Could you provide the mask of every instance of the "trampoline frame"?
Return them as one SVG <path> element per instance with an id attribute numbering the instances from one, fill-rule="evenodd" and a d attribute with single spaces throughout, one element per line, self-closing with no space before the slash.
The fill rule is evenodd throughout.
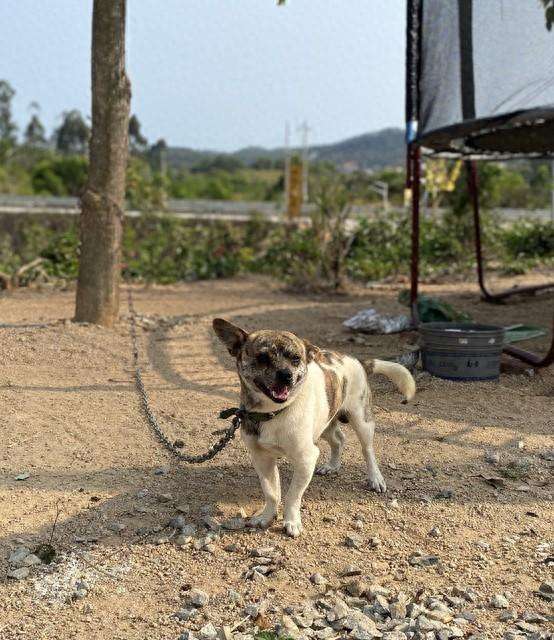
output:
<path id="1" fill-rule="evenodd" d="M 419 282 L 420 196 L 422 143 L 418 142 L 419 101 L 419 79 L 421 75 L 421 46 L 422 0 L 408 0 L 407 5 L 406 38 L 406 112 L 407 134 L 407 186 L 411 191 L 412 240 L 411 255 L 411 281 L 410 302 L 412 322 L 416 328 L 419 323 L 417 305 Z M 516 294 L 531 294 L 554 288 L 554 282 L 535 286 L 517 287 L 493 294 L 487 286 L 485 280 L 479 199 L 479 183 L 475 156 L 465 156 L 468 189 L 472 205 L 473 213 L 477 275 L 478 282 L 483 298 L 486 302 L 499 304 Z M 554 364 L 554 316 L 550 348 L 544 356 L 510 345 L 504 346 L 504 352 L 536 368 L 546 367 Z M 472 94 L 473 80 L 471 52 L 465 51 L 462 56 L 462 81 Z M 471 38 L 471 22 L 472 0 L 458 0 L 459 6 L 462 16 L 467 39 Z M 475 119 L 474 107 L 471 100 L 464 99 L 465 93 L 462 86 L 462 110 L 464 119 Z"/>

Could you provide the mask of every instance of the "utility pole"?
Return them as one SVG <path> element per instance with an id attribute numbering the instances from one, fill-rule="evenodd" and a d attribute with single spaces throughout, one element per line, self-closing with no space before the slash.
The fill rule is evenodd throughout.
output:
<path id="1" fill-rule="evenodd" d="M 307 204 L 309 195 L 308 190 L 309 159 L 308 135 L 311 129 L 308 125 L 307 121 L 304 121 L 298 129 L 302 136 L 302 161 L 303 173 L 302 177 L 303 181 L 302 190 L 303 198 L 303 202 Z"/>
<path id="2" fill-rule="evenodd" d="M 290 193 L 290 125 L 288 121 L 285 121 L 284 155 L 284 188 L 285 190 L 284 209 L 287 214 L 288 212 Z"/>
<path id="3" fill-rule="evenodd" d="M 378 180 L 369 185 L 369 188 L 380 195 L 382 197 L 383 207 L 385 212 L 388 211 L 389 205 L 389 186 L 386 182 Z"/>
<path id="4" fill-rule="evenodd" d="M 554 225 L 554 160 L 552 160 L 551 163 L 551 221 Z"/>

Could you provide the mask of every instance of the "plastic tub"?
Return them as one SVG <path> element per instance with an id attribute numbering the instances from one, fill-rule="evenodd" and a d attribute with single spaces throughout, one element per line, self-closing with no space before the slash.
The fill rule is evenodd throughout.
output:
<path id="1" fill-rule="evenodd" d="M 504 329 L 498 326 L 463 323 L 434 322 L 421 324 L 419 328 L 421 339 L 422 359 L 424 369 L 434 376 L 451 380 L 464 381 L 495 380 L 499 377 L 501 356 L 504 339 Z"/>

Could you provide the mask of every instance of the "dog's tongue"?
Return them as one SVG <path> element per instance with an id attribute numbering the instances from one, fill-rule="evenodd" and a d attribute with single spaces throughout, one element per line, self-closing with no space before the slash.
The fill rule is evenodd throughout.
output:
<path id="1" fill-rule="evenodd" d="M 274 385 L 271 389 L 272 396 L 276 399 L 282 401 L 287 400 L 289 393 L 289 388 L 285 385 Z"/>

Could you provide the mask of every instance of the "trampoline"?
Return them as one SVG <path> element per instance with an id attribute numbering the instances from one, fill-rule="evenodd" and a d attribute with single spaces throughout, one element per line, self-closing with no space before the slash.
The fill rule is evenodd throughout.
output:
<path id="1" fill-rule="evenodd" d="M 522 287 L 494 293 L 485 285 L 479 204 L 478 161 L 523 158 L 554 158 L 554 3 L 550 0 L 407 0 L 406 93 L 407 181 L 412 193 L 411 307 L 414 324 L 418 324 L 417 309 L 419 261 L 420 180 L 422 155 L 464 159 L 473 212 L 478 283 L 487 302 L 504 302 L 510 295 L 554 289 L 554 282 L 534 287 Z M 542 356 L 509 345 L 504 348 L 505 352 L 536 367 L 554 364 L 554 320 L 552 342 L 547 354 Z"/>

